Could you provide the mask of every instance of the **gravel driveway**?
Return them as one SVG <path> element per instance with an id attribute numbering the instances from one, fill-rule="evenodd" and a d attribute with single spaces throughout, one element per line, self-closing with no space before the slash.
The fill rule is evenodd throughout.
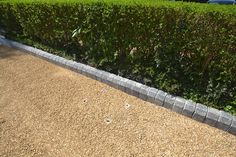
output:
<path id="1" fill-rule="evenodd" d="M 151 156 L 178 156 L 221 157 L 236 156 L 236 137 L 230 134 L 178 114 L 150 103 L 141 100 L 101 83 L 48 62 L 17 50 L 0 46 L 0 157 L 21 157 L 41 156 L 46 157 L 50 156 L 55 157 L 86 157 L 95 156 L 99 157 L 108 156 L 120 156 L 131 157 L 142 156 L 146 157 Z"/>

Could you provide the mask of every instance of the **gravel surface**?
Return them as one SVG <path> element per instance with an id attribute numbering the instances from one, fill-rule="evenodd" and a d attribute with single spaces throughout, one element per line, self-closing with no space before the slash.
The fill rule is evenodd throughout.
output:
<path id="1" fill-rule="evenodd" d="M 143 156 L 179 156 L 221 157 L 236 156 L 236 137 L 230 134 L 178 114 L 169 110 L 141 100 L 101 83 L 43 60 L 17 50 L 0 46 L 0 157 L 6 157 L 50 156 L 57 157 L 85 157 L 96 156 L 100 157 L 107 156 L 126 156 L 130 157 Z"/>

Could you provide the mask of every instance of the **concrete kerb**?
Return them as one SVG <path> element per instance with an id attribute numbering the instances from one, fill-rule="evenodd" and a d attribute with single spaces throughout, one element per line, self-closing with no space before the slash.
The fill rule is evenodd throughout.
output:
<path id="1" fill-rule="evenodd" d="M 46 52 L 33 47 L 32 47 L 0 37 L 0 44 L 10 47 L 19 49 L 27 52 L 33 55 L 44 59 L 56 64 L 84 75 L 91 78 L 107 84 L 115 88 L 142 99 L 166 108 L 171 109 L 176 112 L 199 121 L 218 128 L 222 130 L 227 131 L 232 134 L 236 135 L 236 117 L 226 112 L 215 109 L 204 105 L 199 103 L 196 103 L 190 100 L 186 100 L 180 97 L 176 97 L 161 90 L 156 89 L 128 79 L 112 74 L 105 71 L 101 70 L 79 63 L 69 60 L 63 58 Z"/>
<path id="2" fill-rule="evenodd" d="M 152 102 L 150 103 L 155 103 L 155 98 L 158 92 L 158 89 L 150 87 L 149 88 L 147 94 L 147 101 Z"/>
<path id="3" fill-rule="evenodd" d="M 220 111 L 216 109 L 209 107 L 208 108 L 208 109 L 204 123 L 208 124 L 212 126 L 215 126 L 220 116 Z"/>
<path id="4" fill-rule="evenodd" d="M 93 79 L 97 80 L 96 69 L 97 68 L 91 67 L 90 68 L 88 72 L 88 76 Z"/>
<path id="5" fill-rule="evenodd" d="M 182 113 L 184 107 L 186 102 L 186 100 L 180 97 L 176 97 L 175 102 L 174 102 L 172 110 L 178 113 Z"/>
<path id="6" fill-rule="evenodd" d="M 102 82 L 102 73 L 99 69 L 99 71 L 95 70 L 97 71 L 94 71 L 94 74 L 96 78 L 96 80 Z"/>
<path id="7" fill-rule="evenodd" d="M 195 110 L 193 114 L 192 118 L 200 122 L 203 122 L 205 119 L 206 115 L 208 111 L 208 107 L 202 104 L 198 103 L 197 102 Z"/>
<path id="8" fill-rule="evenodd" d="M 126 93 L 131 94 L 132 94 L 132 89 L 134 85 L 135 87 L 135 81 L 129 80 L 125 83 L 126 88 L 127 86 Z"/>
<path id="9" fill-rule="evenodd" d="M 160 106 L 163 106 L 165 98 L 167 94 L 167 93 L 161 90 L 159 90 L 156 95 L 154 99 L 155 103 L 156 104 Z"/>
<path id="10" fill-rule="evenodd" d="M 126 83 L 128 80 L 128 79 L 121 77 L 121 79 L 118 83 L 118 89 L 119 89 L 125 92 L 127 89 Z"/>
<path id="11" fill-rule="evenodd" d="M 230 114 L 226 112 L 222 111 L 220 111 L 220 116 L 217 122 L 216 127 L 222 130 L 227 131 L 230 129 L 233 119 L 233 116 Z"/>
<path id="12" fill-rule="evenodd" d="M 148 95 L 147 95 L 150 87 L 149 87 L 145 85 L 141 85 L 139 92 L 139 98 L 145 100 L 143 101 L 147 101 Z"/>
<path id="13" fill-rule="evenodd" d="M 113 82 L 113 78 L 117 75 L 112 74 L 108 74 L 108 76 L 106 80 L 107 84 L 113 87 L 115 86 L 114 83 L 116 82 Z"/>
<path id="14" fill-rule="evenodd" d="M 132 83 L 131 91 L 131 95 L 138 97 L 139 97 L 139 93 L 141 92 L 139 92 L 142 85 L 141 83 L 136 82 L 135 81 L 133 85 Z"/>
<path id="15" fill-rule="evenodd" d="M 167 94 L 164 101 L 164 105 L 163 106 L 168 109 L 172 109 L 175 101 L 176 97 L 170 94 Z"/>
<path id="16" fill-rule="evenodd" d="M 232 124 L 231 125 L 228 131 L 229 132 L 232 134 L 236 135 L 236 116 L 233 116 Z"/>
<path id="17" fill-rule="evenodd" d="M 181 114 L 182 114 L 188 117 L 192 118 L 192 116 L 196 108 L 196 103 L 191 100 L 187 100 L 184 107 L 183 106 L 183 110 Z"/>
<path id="18" fill-rule="evenodd" d="M 112 79 L 111 83 L 112 87 L 117 88 L 115 89 L 119 89 L 120 88 L 119 83 L 122 79 L 123 78 L 117 75 L 113 76 L 112 75 Z"/>

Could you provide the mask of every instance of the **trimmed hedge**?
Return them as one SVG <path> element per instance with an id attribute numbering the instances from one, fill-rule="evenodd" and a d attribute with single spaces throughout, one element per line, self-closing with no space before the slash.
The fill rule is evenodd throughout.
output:
<path id="1" fill-rule="evenodd" d="M 165 2 L 149 1 L 144 3 L 140 0 L 135 2 L 130 0 L 113 1 L 109 0 L 99 1 L 95 0 L 83 1 L 56 1 L 52 2 L 44 1 L 30 2 L 32 1 L 17 2 L 13 0 L 0 2 L 0 27 L 5 30 L 7 38 L 17 39 L 32 45 L 38 44 L 55 49 L 59 53 L 71 56 L 76 53 L 76 60 L 86 63 L 98 68 L 103 69 L 177 95 L 221 109 L 234 113 L 236 109 L 236 13 L 235 6 L 222 6 Z"/>

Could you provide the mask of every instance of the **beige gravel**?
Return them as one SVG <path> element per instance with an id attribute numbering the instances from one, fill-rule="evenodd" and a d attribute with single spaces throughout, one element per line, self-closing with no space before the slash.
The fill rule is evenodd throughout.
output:
<path id="1" fill-rule="evenodd" d="M 49 156 L 58 157 L 79 157 L 96 156 L 100 157 L 107 156 L 126 156 L 130 157 L 143 156 L 177 156 L 222 157 L 236 157 L 236 137 L 230 134 L 178 114 L 150 103 L 141 100 L 101 83 L 81 75 L 65 69 L 20 51 L 0 46 L 0 157 L 7 157 Z"/>

